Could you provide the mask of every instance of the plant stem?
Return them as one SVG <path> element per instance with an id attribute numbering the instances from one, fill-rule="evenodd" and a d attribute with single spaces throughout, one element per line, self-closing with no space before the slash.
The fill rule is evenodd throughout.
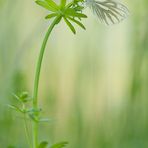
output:
<path id="1" fill-rule="evenodd" d="M 50 34 L 54 27 L 57 23 L 59 19 L 59 16 L 57 16 L 50 26 L 44 38 L 40 51 L 37 63 L 35 77 L 34 84 L 33 99 L 33 107 L 36 111 L 38 108 L 38 92 L 39 82 L 40 74 L 42 63 L 43 58 L 44 54 L 44 53 L 48 39 Z M 33 148 L 37 148 L 38 146 L 38 122 L 33 121 Z"/>
<path id="2" fill-rule="evenodd" d="M 27 123 L 26 119 L 27 121 L 26 116 L 24 113 L 24 127 L 26 135 L 26 136 L 28 143 L 29 147 L 32 148 L 32 145 L 30 139 L 29 133 L 29 129 Z"/>

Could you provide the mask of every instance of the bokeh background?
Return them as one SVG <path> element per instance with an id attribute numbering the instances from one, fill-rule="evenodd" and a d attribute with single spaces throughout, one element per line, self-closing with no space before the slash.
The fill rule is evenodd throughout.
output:
<path id="1" fill-rule="evenodd" d="M 84 21 L 87 29 L 85 32 L 77 27 L 77 34 L 74 36 L 63 22 L 55 28 L 50 37 L 46 51 L 43 64 L 40 82 L 40 90 L 39 92 L 40 106 L 43 110 L 42 115 L 51 119 L 49 123 L 40 124 L 40 140 L 46 140 L 52 143 L 59 141 L 69 141 L 67 148 L 148 148 L 148 17 L 148 0 L 124 0 L 130 11 L 130 16 L 120 24 L 108 27 L 100 24 L 96 17 L 93 16 L 90 11 L 86 9 L 86 14 L 88 15 L 88 19 Z M 25 136 L 23 120 L 20 114 L 8 108 L 7 104 L 16 103 L 11 93 L 18 93 L 25 90 L 32 94 L 35 66 L 41 43 L 48 26 L 51 23 L 43 19 L 47 11 L 36 5 L 33 0 L 0 0 L 0 148 L 6 148 L 10 145 L 14 145 L 18 148 L 28 148 L 27 141 Z M 27 125 L 31 126 L 29 120 Z"/>

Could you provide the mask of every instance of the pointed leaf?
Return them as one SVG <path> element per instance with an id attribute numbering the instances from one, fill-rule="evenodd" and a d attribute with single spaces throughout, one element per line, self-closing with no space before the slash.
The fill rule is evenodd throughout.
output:
<path id="1" fill-rule="evenodd" d="M 8 107 L 18 112 L 24 113 L 20 108 L 14 105 L 9 105 L 8 103 Z"/>
<path id="2" fill-rule="evenodd" d="M 39 148 L 46 148 L 48 146 L 48 142 L 46 141 L 44 141 L 40 143 L 38 147 Z"/>
<path id="3" fill-rule="evenodd" d="M 70 8 L 68 8 L 65 12 L 65 14 L 70 16 L 82 18 L 87 18 L 87 16 L 85 14 L 81 13 L 77 13 L 74 9 Z"/>
<path id="4" fill-rule="evenodd" d="M 74 34 L 76 34 L 75 28 L 73 26 L 64 16 L 64 19 L 66 23 Z"/>
<path id="5" fill-rule="evenodd" d="M 22 102 L 19 96 L 15 94 L 13 94 L 14 98 L 21 102 Z"/>
<path id="6" fill-rule="evenodd" d="M 81 11 L 85 8 L 83 6 L 79 6 L 79 5 L 74 8 L 76 11 Z"/>
<path id="7" fill-rule="evenodd" d="M 64 8 L 66 4 L 66 0 L 61 0 L 61 7 L 63 7 Z"/>
<path id="8" fill-rule="evenodd" d="M 56 22 L 57 25 L 60 21 L 61 21 L 62 17 L 63 16 L 59 16 Z"/>
<path id="9" fill-rule="evenodd" d="M 59 8 L 59 6 L 52 0 L 45 0 L 50 6 L 58 10 Z"/>
<path id="10" fill-rule="evenodd" d="M 59 142 L 61 143 L 57 143 L 49 147 L 52 148 L 61 148 L 65 147 L 68 143 L 69 142 Z"/>
<path id="11" fill-rule="evenodd" d="M 25 92 L 21 92 L 20 97 L 23 98 L 28 98 L 29 94 L 28 92 L 24 91 Z"/>
<path id="12" fill-rule="evenodd" d="M 48 15 L 44 18 L 46 19 L 50 19 L 58 15 L 56 14 L 58 13 L 53 13 Z"/>
<path id="13" fill-rule="evenodd" d="M 28 92 L 24 91 L 25 92 L 20 92 L 22 93 L 18 96 L 23 103 L 25 103 L 33 99 L 30 97 Z"/>
<path id="14" fill-rule="evenodd" d="M 36 3 L 41 6 L 50 11 L 54 11 L 52 12 L 58 11 L 56 9 L 52 7 L 45 1 L 41 0 L 37 0 Z"/>
<path id="15" fill-rule="evenodd" d="M 74 3 L 74 1 L 73 1 L 69 3 L 68 3 L 65 8 L 70 8 Z"/>
<path id="16" fill-rule="evenodd" d="M 73 18 L 69 17 L 67 18 L 74 22 L 78 25 L 85 30 L 86 30 L 85 26 L 79 21 L 78 21 Z"/>

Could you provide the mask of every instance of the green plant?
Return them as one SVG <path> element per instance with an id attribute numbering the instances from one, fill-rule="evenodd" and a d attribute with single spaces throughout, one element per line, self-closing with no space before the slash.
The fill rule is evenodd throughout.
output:
<path id="1" fill-rule="evenodd" d="M 108 25 L 117 23 L 124 19 L 127 15 L 128 14 L 128 10 L 125 6 L 120 3 L 115 2 L 111 0 L 100 1 L 90 0 L 73 0 L 73 1 L 68 3 L 68 5 L 66 0 L 61 0 L 61 2 L 58 6 L 53 0 L 36 0 L 36 3 L 51 12 L 45 18 L 49 20 L 54 19 L 48 29 L 42 44 L 39 55 L 36 68 L 34 84 L 33 96 L 29 96 L 28 92 L 23 92 L 18 95 L 14 95 L 15 98 L 20 102 L 20 106 L 13 105 L 9 105 L 9 107 L 13 109 L 22 114 L 24 118 L 26 135 L 28 140 L 28 144 L 30 148 L 43 148 L 48 147 L 48 142 L 44 141 L 40 143 L 38 141 L 38 134 L 39 122 L 48 122 L 48 118 L 42 118 L 41 115 L 41 109 L 39 108 L 38 99 L 38 93 L 39 81 L 42 63 L 44 53 L 49 36 L 56 25 L 59 24 L 62 19 L 64 20 L 67 25 L 74 34 L 76 34 L 76 31 L 73 24 L 75 23 L 83 29 L 86 29 L 83 23 L 82 24 L 82 19 L 87 18 L 87 15 L 83 13 L 83 11 L 86 6 L 90 7 L 93 11 L 93 13 L 97 15 L 101 22 L 102 22 Z M 33 135 L 31 139 L 30 137 L 26 121 L 27 118 L 31 119 L 32 123 L 33 123 L 32 132 Z M 67 145 L 69 143 L 65 142 L 61 142 L 50 146 L 50 148 L 61 148 Z"/>

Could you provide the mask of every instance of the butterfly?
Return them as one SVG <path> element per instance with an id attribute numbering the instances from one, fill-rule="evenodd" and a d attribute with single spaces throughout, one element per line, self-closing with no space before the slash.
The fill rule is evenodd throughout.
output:
<path id="1" fill-rule="evenodd" d="M 88 6 L 99 19 L 101 22 L 106 24 L 107 25 L 115 24 L 120 22 L 126 18 L 128 16 L 129 12 L 128 8 L 124 5 L 119 2 L 118 2 L 114 0 L 98 0 L 100 1 L 92 0 L 85 0 L 85 5 Z"/>

